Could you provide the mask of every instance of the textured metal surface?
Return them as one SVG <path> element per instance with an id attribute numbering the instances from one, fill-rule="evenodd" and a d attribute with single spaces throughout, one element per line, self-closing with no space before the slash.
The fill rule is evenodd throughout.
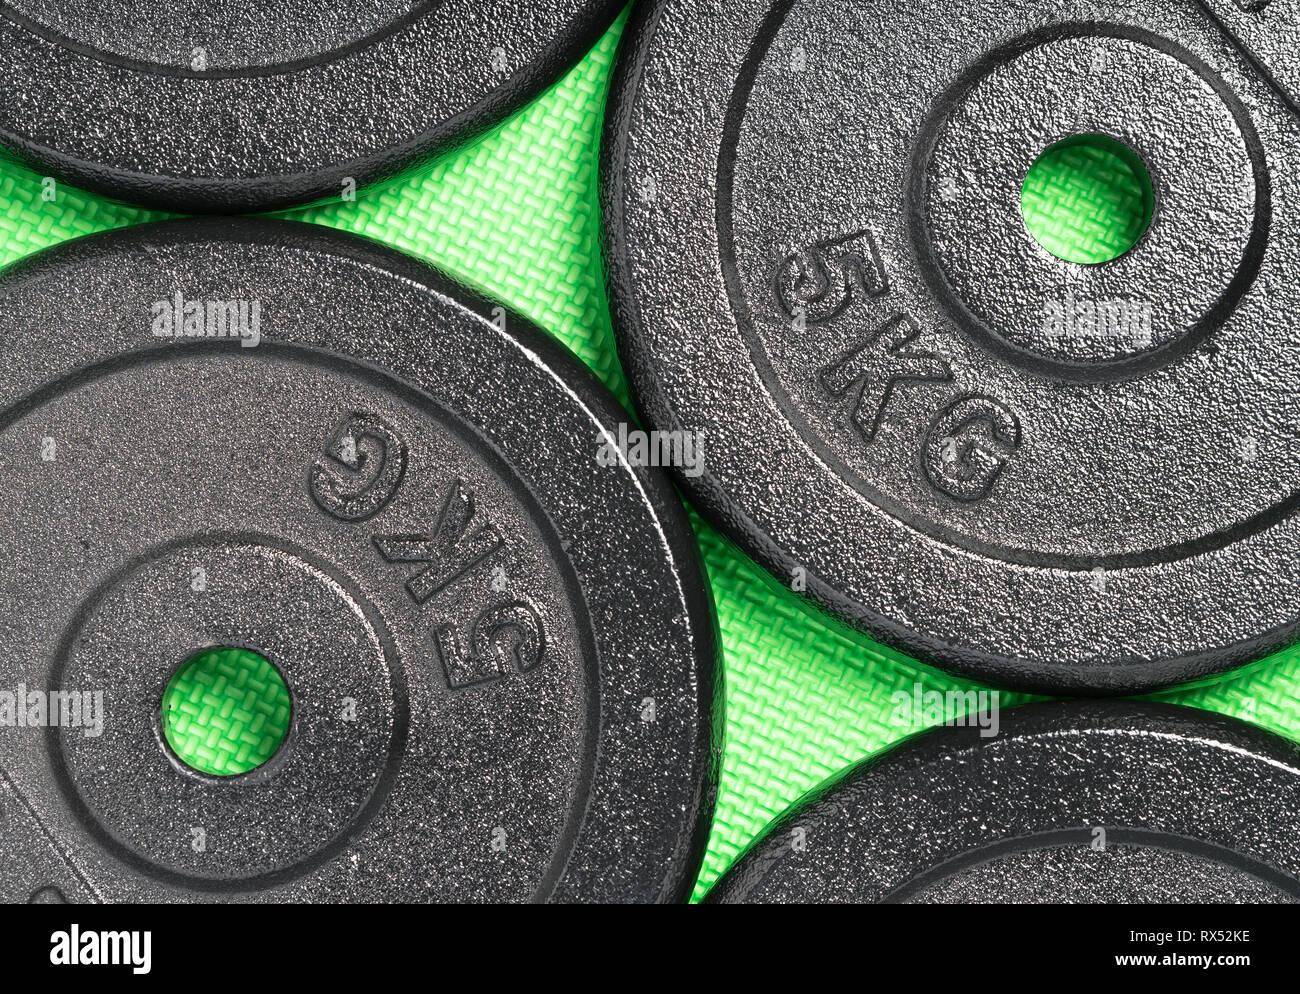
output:
<path id="1" fill-rule="evenodd" d="M 1242 46 L 1247 55 L 1257 63 L 1257 68 L 1287 97 L 1295 110 L 1300 111 L 1300 65 L 1294 57 L 1300 43 L 1300 0 L 1199 0 L 1202 4 Z"/>
<path id="2" fill-rule="evenodd" d="M 0 897 L 21 900 L 53 886 L 71 900 L 678 900 L 687 896 L 702 853 L 716 779 L 716 632 L 690 529 L 665 478 L 627 465 L 601 466 L 596 450 L 627 416 L 583 367 L 529 324 L 438 278 L 425 266 L 359 239 L 285 222 L 216 220 L 149 225 L 66 243 L 0 275 L 0 536 L 0 688 L 103 693 L 103 734 L 72 727 L 0 727 Z M 264 766 L 238 778 L 205 778 L 177 762 L 159 739 L 162 690 L 175 668 L 206 645 L 248 646 L 271 660 L 290 686 L 293 716 L 285 747 Z M 259 304 L 261 340 L 156 337 L 161 301 L 244 302 Z"/>
<path id="3" fill-rule="evenodd" d="M 1166 0 L 913 4 L 667 1 L 642 6 L 629 24 L 607 125 L 603 185 L 611 295 L 624 364 L 648 421 L 706 433 L 706 473 L 680 482 L 698 506 L 779 579 L 874 637 L 959 673 L 1025 689 L 1101 693 L 1146 689 L 1214 674 L 1293 642 L 1300 613 L 1300 443 L 1292 415 L 1300 352 L 1288 318 L 1296 303 L 1291 272 L 1300 253 L 1295 152 L 1300 124 L 1282 95 L 1199 5 Z M 1037 156 L 1060 139 L 1094 132 L 1129 145 L 1150 169 L 1157 202 L 1152 226 L 1132 252 L 1099 267 L 1062 262 L 1035 244 L 1020 215 L 1021 183 Z"/>
<path id="4" fill-rule="evenodd" d="M 104 5 L 81 0 L 12 0 L 0 4 L 0 142 L 57 177 L 116 197 L 167 209 L 200 212 L 261 210 L 347 194 L 347 180 L 363 185 L 389 177 L 502 118 L 552 80 L 592 44 L 622 7 L 616 0 L 366 0 L 337 7 L 303 0 L 243 2 L 186 0 L 180 5 L 131 1 Z"/>
<path id="5" fill-rule="evenodd" d="M 1300 903 L 1300 842 L 1289 822 L 1300 798 L 1300 747 L 1245 723 L 1188 708 L 1130 702 L 1035 704 L 1003 713 L 999 735 L 982 739 L 977 728 L 944 728 L 925 732 L 847 771 L 810 794 L 772 825 L 708 894 L 710 902 L 1103 903 Z"/>

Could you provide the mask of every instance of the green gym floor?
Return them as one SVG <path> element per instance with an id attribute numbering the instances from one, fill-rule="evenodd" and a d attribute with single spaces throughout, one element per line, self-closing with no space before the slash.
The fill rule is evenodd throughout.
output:
<path id="1" fill-rule="evenodd" d="M 365 192 L 355 201 L 286 212 L 284 216 L 353 231 L 427 260 L 534 320 L 571 348 L 626 402 L 628 397 L 615 350 L 603 284 L 597 187 L 598 150 L 606 91 L 622 20 L 558 84 L 497 129 L 389 188 Z M 697 899 L 764 825 L 805 791 L 850 763 L 919 729 L 897 726 L 891 695 L 921 682 L 927 690 L 972 689 L 975 685 L 920 667 L 901 653 L 852 639 L 774 583 L 714 530 L 694 519 L 714 593 L 724 645 L 726 676 L 726 750 L 714 826 L 696 895 Z M 46 201 L 42 178 L 16 165 L 0 163 L 0 262 L 7 263 L 58 242 L 100 230 L 157 219 L 164 216 L 64 187 Z M 1068 186 L 1071 196 L 1143 199 L 1131 176 L 1107 177 L 1105 150 L 1072 148 L 1030 173 L 1025 192 L 1026 220 L 1042 244 L 1062 257 L 1088 263 L 1112 257 L 1138 237 L 1147 222 L 1139 216 L 1126 231 L 1104 233 L 1060 221 L 1042 206 L 1053 187 Z M 1160 699 L 1216 710 L 1300 739 L 1300 648 L 1281 653 L 1213 684 L 1156 695 Z M 1023 695 L 1002 694 L 1003 706 L 1029 699 Z M 1089 162 L 1102 173 L 1087 175 Z"/>

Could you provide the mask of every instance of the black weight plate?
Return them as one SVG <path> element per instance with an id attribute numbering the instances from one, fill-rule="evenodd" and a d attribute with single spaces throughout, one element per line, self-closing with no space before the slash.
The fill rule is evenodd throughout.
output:
<path id="1" fill-rule="evenodd" d="M 531 325 L 440 279 L 422 264 L 353 237 L 288 222 L 215 220 L 148 225 L 67 243 L 16 265 L 0 276 L 0 541 L 0 689 L 104 693 L 101 736 L 76 727 L 0 727 L 0 851 L 0 897 L 22 900 L 54 888 L 70 901 L 203 900 L 330 901 L 681 900 L 690 892 L 706 836 L 716 772 L 716 628 L 689 526 L 666 478 L 597 458 L 626 415 L 585 368 Z M 207 777 L 187 768 L 161 744 L 160 700 L 171 672 L 209 645 L 253 648 L 277 668 L 291 689 L 293 720 L 285 745 L 265 766 L 236 777 Z M 260 314 L 260 341 L 217 336 L 220 302 Z M 180 297 L 183 337 L 172 337 L 168 304 Z"/>
<path id="2" fill-rule="evenodd" d="M 1300 454 L 1292 411 L 1300 364 L 1293 271 L 1300 254 L 1300 126 L 1285 97 L 1198 4 L 1170 0 L 950 3 L 665 0 L 640 6 L 626 33 L 605 135 L 603 182 L 611 295 L 624 363 L 647 421 L 704 434 L 705 472 L 680 482 L 700 508 L 778 578 L 873 637 L 959 673 L 1006 685 L 1053 692 L 1123 693 L 1205 677 L 1294 642 L 1300 613 Z M 1021 217 L 1021 183 L 1040 152 L 1077 134 L 1103 134 L 1130 146 L 1150 169 L 1157 204 L 1151 228 L 1128 254 L 1099 266 L 1064 262 L 1037 245 Z M 1148 337 L 1064 335 L 1048 319 L 1066 301 L 1149 314 Z"/>
<path id="3" fill-rule="evenodd" d="M 1131 702 L 1094 702 L 1033 705 L 1004 712 L 996 736 L 984 737 L 977 726 L 926 731 L 832 779 L 781 816 L 710 891 L 709 902 L 996 903 L 1300 903 L 1300 842 L 1291 823 L 1300 795 L 1300 749 L 1294 743 L 1241 722 L 1188 708 Z"/>
<path id="4" fill-rule="evenodd" d="M 382 180 L 454 144 L 506 115 L 553 80 L 586 51 L 622 7 L 617 0 L 355 0 L 338 6 L 305 0 L 192 0 L 166 3 L 126 0 L 106 4 L 85 0 L 5 0 L 0 3 L 0 142 L 55 176 L 105 194 L 175 211 L 242 213 L 349 194 L 352 187 Z"/>

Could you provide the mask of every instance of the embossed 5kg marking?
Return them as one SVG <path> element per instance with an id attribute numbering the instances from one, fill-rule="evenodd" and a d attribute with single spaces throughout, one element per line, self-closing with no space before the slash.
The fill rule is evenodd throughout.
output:
<path id="1" fill-rule="evenodd" d="M 379 418 L 355 413 L 330 438 L 321 457 L 308 470 L 308 491 L 320 510 L 336 519 L 353 525 L 372 518 L 392 502 L 405 478 L 408 446 L 398 433 Z M 485 521 L 474 529 L 475 510 L 473 493 L 462 479 L 452 480 L 430 533 L 372 536 L 373 545 L 385 562 L 416 564 L 425 567 L 406 580 L 405 590 L 421 606 L 503 551 L 504 541 L 494 525 Z M 515 672 L 526 673 L 540 665 L 545 655 L 545 638 L 540 613 L 527 601 L 518 598 L 484 608 L 470 626 L 468 646 L 462 649 L 453 625 L 445 622 L 434 627 L 435 652 L 450 690 L 484 685 Z M 499 566 L 500 582 L 493 580 L 492 590 L 505 593 L 504 573 Z"/>
<path id="2" fill-rule="evenodd" d="M 817 373 L 821 387 L 834 399 L 853 395 L 850 422 L 868 446 L 874 443 L 882 428 L 891 398 L 901 385 L 951 384 L 955 377 L 950 363 L 941 354 L 916 347 L 924 329 L 912 315 L 899 312 Z M 925 479 L 939 492 L 964 503 L 989 497 L 996 480 L 1021 443 L 1019 421 L 1011 411 L 993 398 L 974 396 L 954 399 L 939 413 L 922 442 L 921 461 Z M 869 230 L 864 229 L 842 237 L 820 241 L 783 259 L 774 277 L 778 310 L 799 325 L 827 323 L 842 314 L 854 301 L 885 296 L 891 289 L 876 239 Z"/>

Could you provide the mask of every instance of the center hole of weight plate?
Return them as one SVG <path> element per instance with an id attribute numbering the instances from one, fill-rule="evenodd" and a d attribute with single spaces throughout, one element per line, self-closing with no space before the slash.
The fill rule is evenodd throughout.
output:
<path id="1" fill-rule="evenodd" d="M 239 776 L 261 767 L 281 748 L 292 718 L 289 689 L 279 671 L 263 656 L 249 649 L 223 646 L 202 650 L 185 661 L 169 680 L 162 699 L 161 726 L 167 743 L 184 765 L 204 774 L 222 777 Z"/>
<path id="2" fill-rule="evenodd" d="M 1029 169 L 1022 188 L 1021 210 L 1027 228 L 1038 244 L 1056 257 L 1069 262 L 1094 265 L 1109 262 L 1127 253 L 1146 233 L 1154 213 L 1154 193 L 1149 169 L 1128 145 L 1102 134 L 1085 134 L 1065 139 L 1047 148 Z"/>

